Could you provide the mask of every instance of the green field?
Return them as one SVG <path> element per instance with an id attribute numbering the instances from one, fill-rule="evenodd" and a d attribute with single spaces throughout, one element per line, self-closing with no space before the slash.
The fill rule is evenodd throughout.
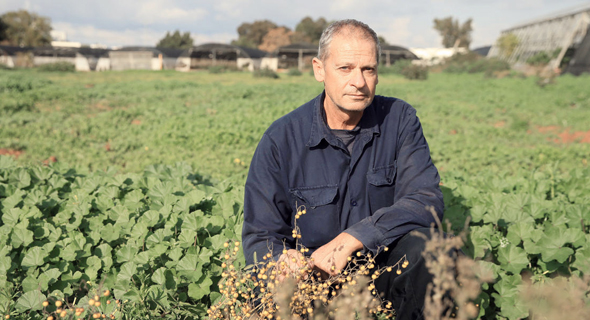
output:
<path id="1" fill-rule="evenodd" d="M 323 88 L 308 72 L 300 76 L 281 75 L 280 79 L 254 78 L 250 73 L 162 72 L 43 73 L 32 70 L 0 70 L 0 154 L 9 155 L 0 158 L 0 202 L 2 211 L 0 261 L 0 312 L 23 318 L 46 317 L 50 311 L 38 306 L 47 297 L 81 297 L 90 291 L 76 285 L 81 281 L 103 282 L 117 294 L 138 305 L 126 311 L 143 317 L 177 309 L 165 317 L 191 317 L 215 299 L 221 264 L 215 257 L 223 252 L 222 242 L 229 238 L 239 238 L 242 189 L 251 156 L 265 129 L 276 119 L 319 94 Z M 529 314 L 517 298 L 523 274 L 529 274 L 534 281 L 544 282 L 556 275 L 579 275 L 590 273 L 590 168 L 590 77 L 559 76 L 553 85 L 539 86 L 535 77 L 487 78 L 480 74 L 434 73 L 425 81 L 410 81 L 396 75 L 382 75 L 376 93 L 405 99 L 417 109 L 436 166 L 440 171 L 447 217 L 458 230 L 469 216 L 471 236 L 465 252 L 493 270 L 497 282 L 486 287 L 480 301 L 486 318 L 519 318 Z M 118 230 L 117 237 L 100 230 L 109 224 Z M 107 245 L 113 254 L 96 254 Z M 196 289 L 209 286 L 204 293 Z M 198 277 L 188 271 L 198 270 Z"/>

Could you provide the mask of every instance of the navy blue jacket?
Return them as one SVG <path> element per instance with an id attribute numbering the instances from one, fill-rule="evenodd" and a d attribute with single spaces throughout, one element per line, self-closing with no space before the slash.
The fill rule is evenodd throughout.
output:
<path id="1" fill-rule="evenodd" d="M 324 121 L 323 100 L 325 92 L 317 97 L 274 122 L 263 135 L 252 159 L 245 187 L 243 245 L 247 263 L 252 264 L 255 260 L 259 261 L 270 249 L 275 257 L 282 253 L 283 247 L 294 248 L 295 244 L 292 234 L 297 206 L 304 206 L 307 213 L 296 221 L 302 236 L 300 243 L 311 250 L 308 255 L 344 231 L 360 241 L 366 250 L 376 253 L 379 248 L 386 246 L 417 227 L 429 227 L 434 220 L 427 206 L 433 206 L 441 220 L 444 207 L 438 172 L 431 160 L 428 146 L 414 108 L 400 99 L 376 96 L 370 106 L 366 108 L 359 123 L 360 129 L 350 154 L 343 142 L 334 135 Z"/>

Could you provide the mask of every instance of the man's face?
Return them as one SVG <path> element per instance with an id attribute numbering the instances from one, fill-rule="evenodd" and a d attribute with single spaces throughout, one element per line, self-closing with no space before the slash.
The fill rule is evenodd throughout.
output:
<path id="1" fill-rule="evenodd" d="M 346 112 L 363 111 L 373 100 L 378 79 L 377 69 L 378 65 L 376 48 L 375 43 L 359 32 L 344 32 L 334 36 L 328 48 L 328 56 L 322 61 L 316 58 L 313 62 L 316 80 L 324 82 L 326 97 L 324 104 L 326 108 L 336 108 Z"/>

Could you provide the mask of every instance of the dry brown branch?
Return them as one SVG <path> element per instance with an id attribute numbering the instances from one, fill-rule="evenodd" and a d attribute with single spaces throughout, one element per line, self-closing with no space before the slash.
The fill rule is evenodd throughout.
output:
<path id="1" fill-rule="evenodd" d="M 482 283 L 493 281 L 492 275 L 483 271 L 475 261 L 462 255 L 461 250 L 464 244 L 468 222 L 467 220 L 464 230 L 457 236 L 450 234 L 445 235 L 442 231 L 442 224 L 433 208 L 429 208 L 436 220 L 436 227 L 431 225 L 431 239 L 420 233 L 414 233 L 427 240 L 423 254 L 427 268 L 433 276 L 433 282 L 428 285 L 424 309 L 424 316 L 426 320 L 455 319 L 464 320 L 476 318 L 480 307 L 472 301 L 480 295 Z M 446 230 L 451 230 L 449 224 Z"/>

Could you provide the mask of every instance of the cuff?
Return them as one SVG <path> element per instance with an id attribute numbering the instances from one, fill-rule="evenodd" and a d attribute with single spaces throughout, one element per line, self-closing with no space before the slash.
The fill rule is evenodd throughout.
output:
<path id="1" fill-rule="evenodd" d="M 377 229 L 369 219 L 364 219 L 343 231 L 354 237 L 362 243 L 364 247 L 364 251 L 369 251 L 376 254 L 383 240 L 383 235 L 381 231 Z"/>

